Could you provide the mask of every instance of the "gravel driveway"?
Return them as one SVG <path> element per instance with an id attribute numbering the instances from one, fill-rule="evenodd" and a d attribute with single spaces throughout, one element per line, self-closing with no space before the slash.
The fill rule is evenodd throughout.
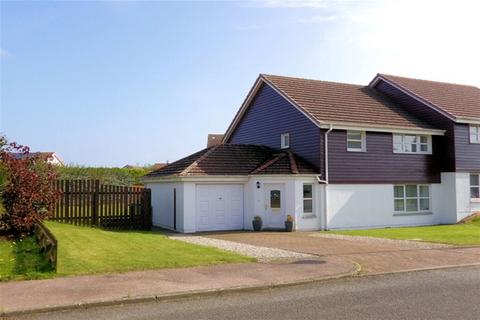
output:
<path id="1" fill-rule="evenodd" d="M 177 240 L 199 245 L 215 247 L 221 249 L 238 253 L 242 255 L 252 257 L 262 262 L 266 262 L 281 259 L 300 259 L 313 257 L 313 255 L 280 249 L 259 246 L 224 240 L 191 235 L 170 235 L 169 239 Z"/>

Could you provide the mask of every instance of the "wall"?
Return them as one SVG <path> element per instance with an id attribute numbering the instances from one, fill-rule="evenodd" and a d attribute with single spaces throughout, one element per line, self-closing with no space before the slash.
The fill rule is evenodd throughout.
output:
<path id="1" fill-rule="evenodd" d="M 441 154 L 435 144 L 433 144 L 433 155 L 409 154 L 403 154 L 393 153 L 393 137 L 392 133 L 373 132 L 366 132 L 366 152 L 347 152 L 346 130 L 335 130 L 330 133 L 328 138 L 329 148 L 329 179 L 331 183 L 400 183 L 404 182 L 423 183 L 440 183 L 440 161 L 437 155 Z M 433 136 L 434 143 L 438 137 Z"/>
<path id="2" fill-rule="evenodd" d="M 184 186 L 182 183 L 147 183 L 146 187 L 151 189 L 152 213 L 153 226 L 165 228 L 173 230 L 174 223 L 173 222 L 173 189 L 176 188 L 177 210 L 177 231 L 183 231 L 183 209 L 184 198 L 183 194 Z"/>
<path id="3" fill-rule="evenodd" d="M 259 215 L 266 224 L 268 220 L 265 214 L 266 197 L 265 194 L 265 184 L 284 184 L 285 219 L 288 214 L 294 216 L 296 230 L 319 230 L 321 227 L 321 211 L 323 207 L 323 186 L 318 184 L 314 177 L 306 177 L 284 176 L 280 177 L 268 176 L 262 176 L 261 175 L 251 177 L 245 189 L 246 197 L 244 221 L 245 229 L 252 230 L 252 221 L 255 216 Z M 312 183 L 314 186 L 314 208 L 315 216 L 307 218 L 303 216 L 303 183 Z M 256 185 L 257 181 L 260 182 L 260 189 Z"/>
<path id="4" fill-rule="evenodd" d="M 455 124 L 455 144 L 456 172 L 480 172 L 480 144 L 474 144 L 470 143 L 469 132 L 469 124 Z"/>
<path id="5" fill-rule="evenodd" d="M 289 133 L 291 149 L 295 153 L 319 168 L 320 164 L 320 129 L 305 116 L 269 86 L 264 83 L 257 93 L 250 106 L 227 143 L 244 144 L 250 144 L 263 145 L 277 149 L 281 148 L 280 135 L 283 133 Z"/>
<path id="6" fill-rule="evenodd" d="M 446 130 L 445 136 L 442 138 L 437 138 L 437 142 L 436 146 L 442 156 L 441 161 L 441 172 L 448 172 L 455 171 L 455 153 L 454 122 L 431 108 L 425 105 L 409 95 L 402 92 L 384 81 L 379 81 L 375 87 L 375 88 L 403 106 L 407 110 L 421 119 L 440 129 Z"/>
<path id="7" fill-rule="evenodd" d="M 432 185 L 432 214 L 414 215 L 394 215 L 393 184 L 375 184 L 369 185 L 349 184 L 339 185 L 332 184 L 328 186 L 328 202 L 327 221 L 328 229 L 346 229 L 402 226 L 425 225 L 437 224 L 441 222 L 442 216 L 436 212 L 438 206 L 434 203 L 441 198 L 438 184 Z"/>

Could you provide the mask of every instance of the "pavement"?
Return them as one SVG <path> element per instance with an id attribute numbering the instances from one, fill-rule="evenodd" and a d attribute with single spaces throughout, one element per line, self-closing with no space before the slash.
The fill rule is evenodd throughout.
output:
<path id="1" fill-rule="evenodd" d="M 178 269 L 168 269 L 133 272 L 118 274 L 96 275 L 39 280 L 0 283 L 0 316 L 7 314 L 12 315 L 35 311 L 59 310 L 89 306 L 109 305 L 124 303 L 155 301 L 223 292 L 240 291 L 276 287 L 355 275 L 369 275 L 473 265 L 480 265 L 480 247 L 420 246 L 404 241 L 371 241 L 353 238 L 344 238 L 340 239 L 320 236 L 318 232 L 297 232 L 293 233 L 275 232 L 229 232 L 203 234 L 204 237 L 269 248 L 279 249 L 307 254 L 313 256 L 307 258 L 280 260 L 260 263 L 230 264 Z"/>
<path id="2" fill-rule="evenodd" d="M 200 294 L 215 294 L 219 292 L 234 291 L 276 287 L 353 275 L 358 271 L 357 266 L 350 261 L 340 257 L 328 257 L 323 258 L 296 260 L 282 260 L 266 263 L 226 264 L 189 268 L 154 270 L 113 274 L 55 278 L 55 279 L 23 281 L 15 281 L 0 283 L 0 315 L 17 315 L 21 313 L 59 310 L 85 306 L 109 305 L 113 304 L 152 301 L 194 296 Z"/>
<path id="3" fill-rule="evenodd" d="M 120 305 L 20 316 L 17 320 L 94 320 L 158 320 L 169 319 L 222 320 L 239 319 L 262 320 L 319 319 L 342 320 L 347 319 L 366 320 L 377 319 L 381 320 L 432 319 L 478 320 L 480 312 L 479 296 L 480 292 L 480 267 L 458 268 L 395 274 L 370 277 L 353 277 L 271 290 L 253 291 L 215 296 L 209 296 L 158 303 L 147 303 Z"/>

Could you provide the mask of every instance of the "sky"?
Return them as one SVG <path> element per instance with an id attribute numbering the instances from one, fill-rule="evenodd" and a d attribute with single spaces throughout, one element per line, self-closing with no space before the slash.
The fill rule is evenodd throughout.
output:
<path id="1" fill-rule="evenodd" d="M 258 75 L 264 73 L 367 85 L 378 72 L 410 77 L 480 86 L 480 5 L 478 1 L 269 1 L 220 2 L 100 1 L 1 1 L 0 5 L 0 132 L 13 141 L 30 146 L 33 151 L 55 151 L 69 164 L 96 166 L 123 166 L 127 164 L 143 165 L 175 160 L 206 147 L 207 133 L 224 133 Z"/>

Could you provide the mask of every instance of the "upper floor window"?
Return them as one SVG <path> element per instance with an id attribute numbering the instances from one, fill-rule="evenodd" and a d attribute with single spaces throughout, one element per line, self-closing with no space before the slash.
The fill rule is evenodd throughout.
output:
<path id="1" fill-rule="evenodd" d="M 428 154 L 432 154 L 432 149 L 431 136 L 427 135 L 398 134 L 393 134 L 393 153 L 405 153 Z"/>
<path id="2" fill-rule="evenodd" d="M 281 134 L 281 148 L 284 149 L 289 148 L 290 146 L 290 138 L 289 133 L 283 133 L 285 134 Z"/>
<path id="3" fill-rule="evenodd" d="M 352 152 L 365 152 L 366 150 L 366 133 L 363 131 L 347 131 L 347 151 Z"/>
<path id="4" fill-rule="evenodd" d="M 470 127 L 470 143 L 480 143 L 480 125 L 475 125 L 471 124 Z"/>
<path id="5" fill-rule="evenodd" d="M 470 189 L 471 199 L 480 199 L 480 174 L 471 174 L 470 177 Z"/>

